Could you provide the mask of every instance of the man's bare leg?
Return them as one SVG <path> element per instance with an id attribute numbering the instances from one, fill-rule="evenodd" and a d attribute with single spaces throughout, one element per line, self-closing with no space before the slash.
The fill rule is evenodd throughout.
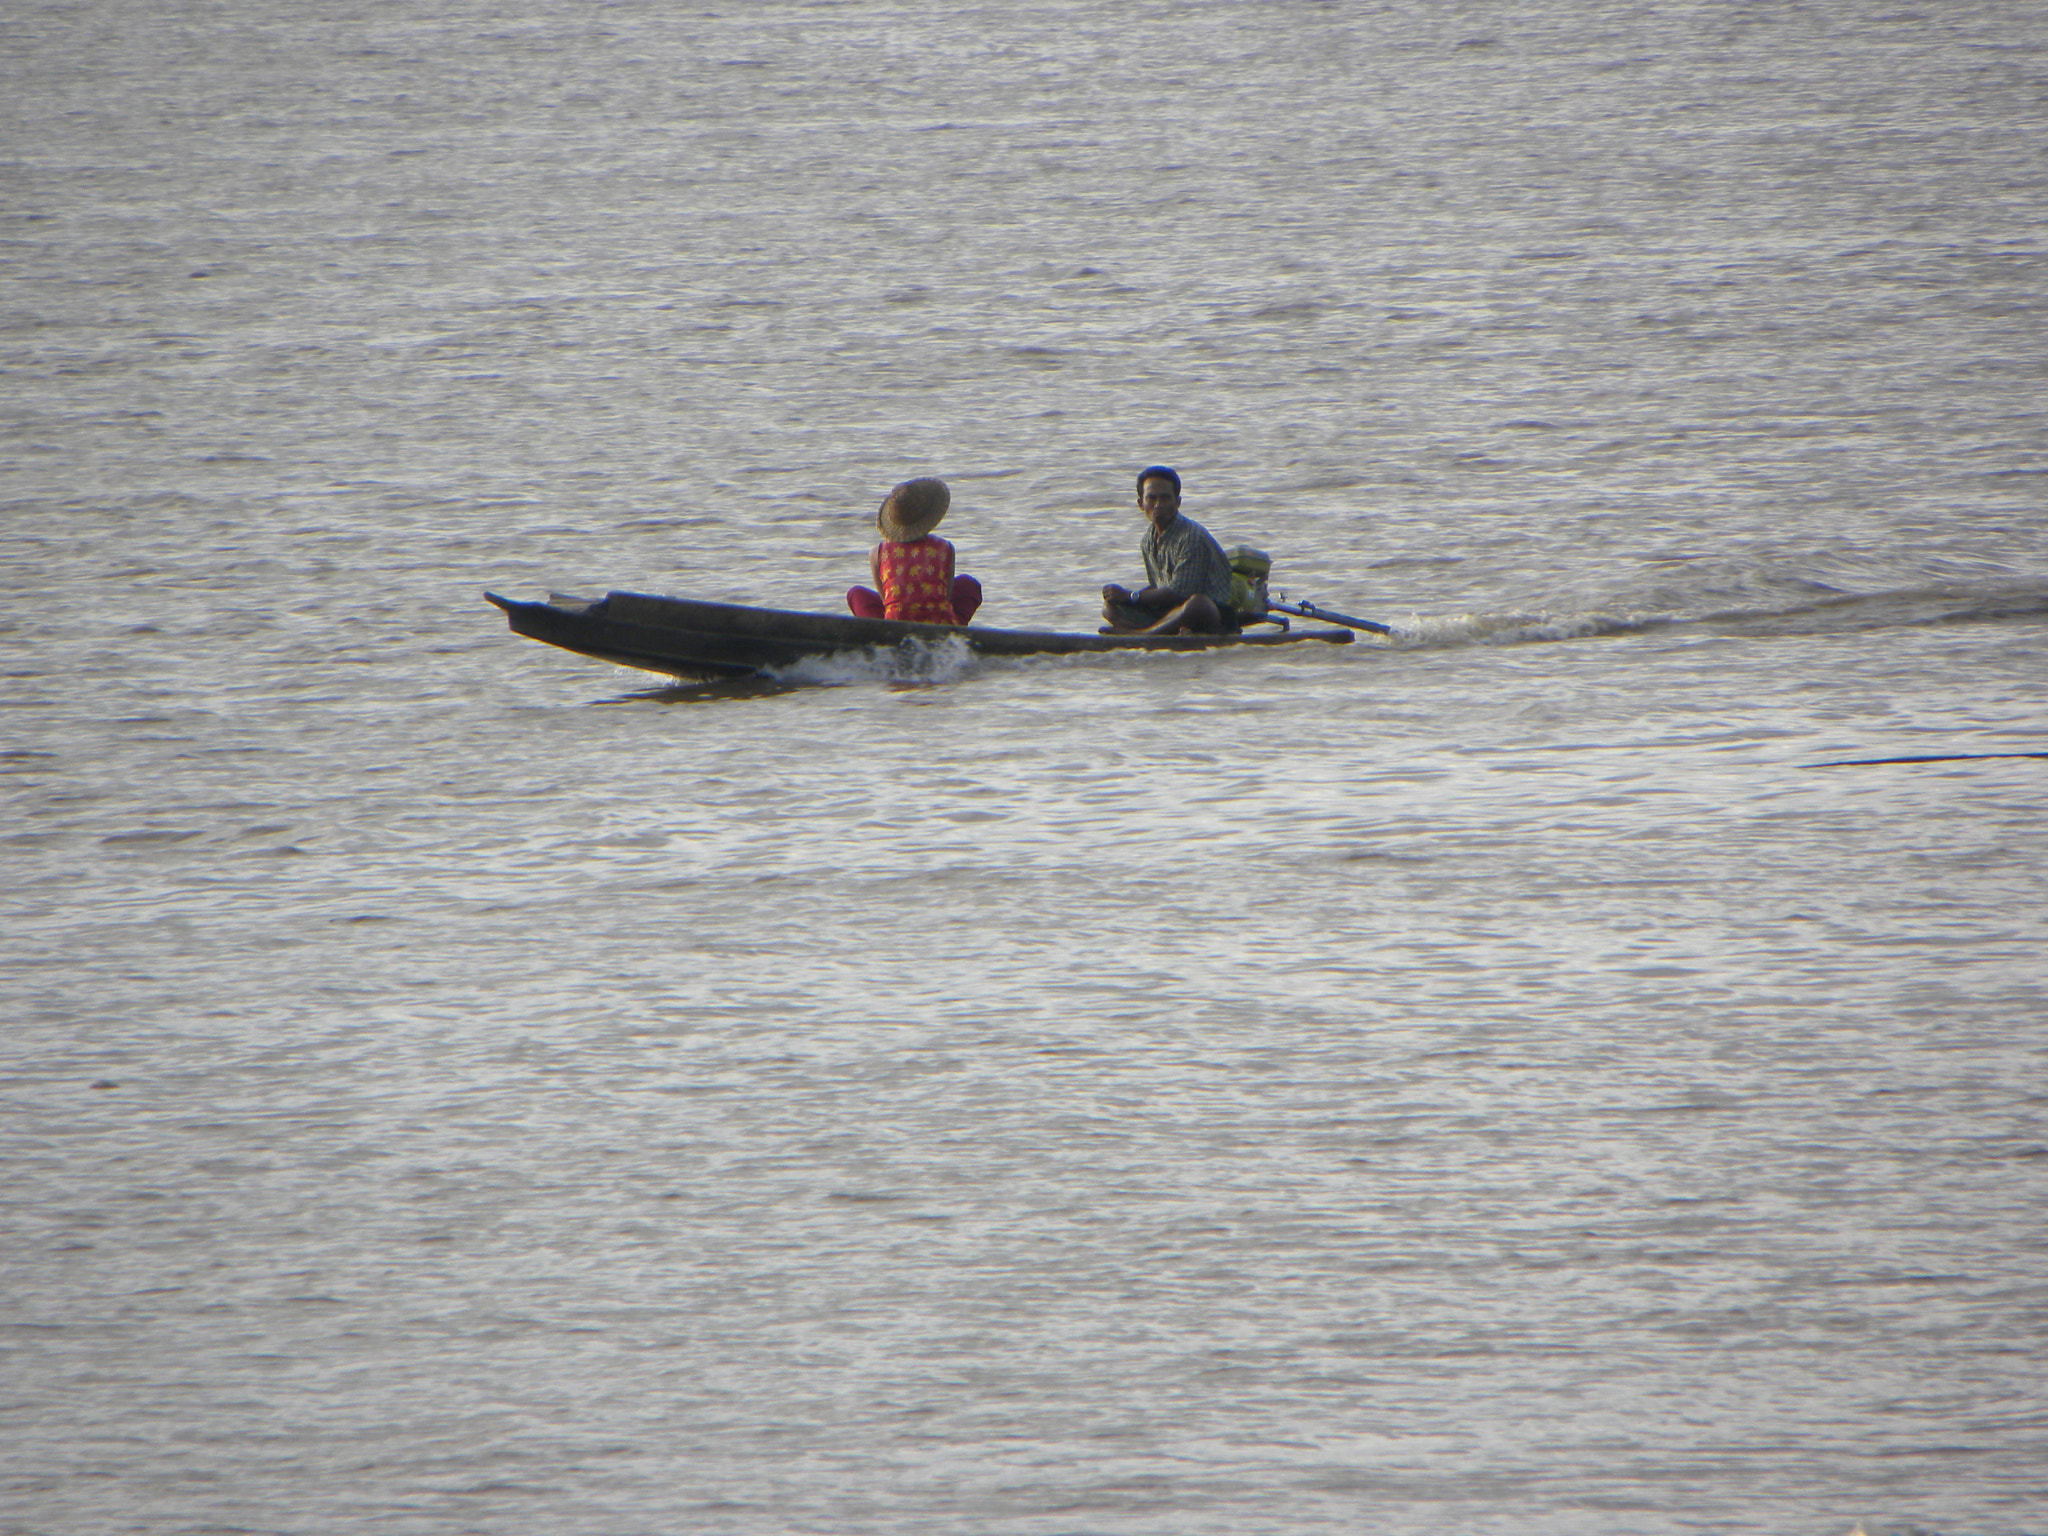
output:
<path id="1" fill-rule="evenodd" d="M 1224 627 L 1220 612 L 1212 600 L 1205 595 L 1197 594 L 1175 607 L 1153 624 L 1138 632 L 1146 634 L 1220 634 Z"/>

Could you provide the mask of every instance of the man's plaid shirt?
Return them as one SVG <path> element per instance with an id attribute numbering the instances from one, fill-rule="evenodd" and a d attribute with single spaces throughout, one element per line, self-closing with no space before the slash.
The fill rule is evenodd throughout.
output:
<path id="1" fill-rule="evenodd" d="M 1202 525 L 1181 513 L 1162 533 L 1149 523 L 1141 543 L 1141 554 L 1149 585 L 1168 588 L 1183 599 L 1199 594 L 1206 595 L 1223 611 L 1231 609 L 1232 571 L 1222 548 Z"/>

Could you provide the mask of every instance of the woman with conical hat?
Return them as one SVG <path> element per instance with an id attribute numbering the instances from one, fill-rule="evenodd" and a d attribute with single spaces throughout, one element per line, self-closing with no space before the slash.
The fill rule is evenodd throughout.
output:
<path id="1" fill-rule="evenodd" d="M 871 571 L 876 588 L 857 586 L 847 591 L 848 606 L 856 616 L 952 625 L 966 624 L 981 604 L 982 588 L 974 577 L 955 574 L 955 546 L 932 533 L 948 511 L 951 492 L 941 479 L 922 477 L 896 485 L 882 503 L 877 519 L 882 538 L 871 553 Z"/>

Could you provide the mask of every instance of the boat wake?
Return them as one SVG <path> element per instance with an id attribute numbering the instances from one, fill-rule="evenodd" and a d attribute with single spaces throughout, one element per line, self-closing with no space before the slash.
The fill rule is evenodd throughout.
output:
<path id="1" fill-rule="evenodd" d="M 1668 593 L 1638 605 L 1623 603 L 1560 611 L 1381 616 L 1395 628 L 1386 644 L 1403 649 L 1446 649 L 1484 645 L 1510 645 L 1636 634 L 1682 628 L 1724 635 L 1767 637 L 1802 637 L 1948 625 L 2038 622 L 2048 617 L 2048 582 L 1937 584 L 1885 592 L 1853 593 L 1802 582 L 1803 593 L 1773 601 L 1734 604 L 1670 602 Z"/>
<path id="2" fill-rule="evenodd" d="M 955 682 L 974 673 L 980 664 L 963 638 L 951 637 L 939 640 L 907 639 L 892 647 L 872 647 L 859 651 L 807 658 L 772 672 L 778 681 L 803 685 L 842 686 L 867 683 L 934 685 Z"/>
<path id="3" fill-rule="evenodd" d="M 724 702 L 772 698 L 813 688 L 857 685 L 926 686 L 949 683 L 974 674 L 982 664 L 959 639 L 951 639 L 934 644 L 909 640 L 894 648 L 873 647 L 867 650 L 806 659 L 781 669 L 770 669 L 758 675 L 689 683 L 678 683 L 632 692 L 603 702 L 611 704 L 656 703 L 675 704 Z"/>

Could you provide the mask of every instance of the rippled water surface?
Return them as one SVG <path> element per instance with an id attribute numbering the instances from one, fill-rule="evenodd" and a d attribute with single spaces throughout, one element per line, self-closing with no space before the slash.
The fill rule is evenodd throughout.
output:
<path id="1" fill-rule="evenodd" d="M 0 15 L 0 1158 L 0 1532 L 1501 1532 L 2038 1533 L 2048 1529 L 2048 1092 L 2041 1033 L 2048 934 L 2048 325 L 2048 27 L 2035 5 L 1014 4 L 169 4 L 76 3 Z M 881 493 L 915 472 L 950 480 L 952 536 L 999 626 L 1092 627 L 1099 585 L 1137 575 L 1134 469 L 1175 462 L 1196 519 L 1274 553 L 1277 588 L 1393 625 L 1392 640 L 1254 654 L 834 663 L 759 685 L 683 688 L 513 638 L 480 594 L 640 590 L 831 611 L 863 571 Z"/>

